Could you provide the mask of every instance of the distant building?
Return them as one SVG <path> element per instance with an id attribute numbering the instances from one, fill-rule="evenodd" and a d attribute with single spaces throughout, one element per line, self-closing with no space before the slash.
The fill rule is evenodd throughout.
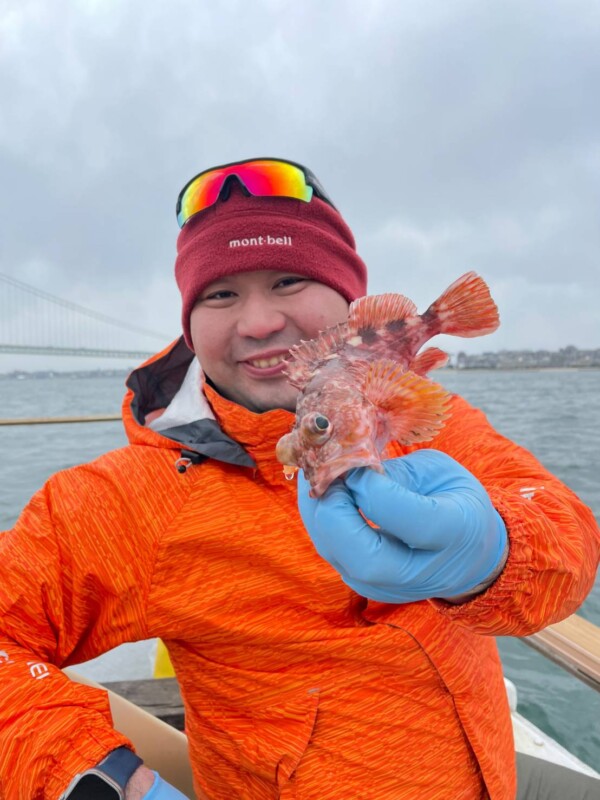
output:
<path id="1" fill-rule="evenodd" d="M 461 351 L 451 361 L 450 366 L 459 369 L 520 369 L 600 367 L 600 348 L 592 350 L 581 350 L 571 345 L 556 351 L 534 350 L 486 352 L 481 354 L 468 354 Z"/>

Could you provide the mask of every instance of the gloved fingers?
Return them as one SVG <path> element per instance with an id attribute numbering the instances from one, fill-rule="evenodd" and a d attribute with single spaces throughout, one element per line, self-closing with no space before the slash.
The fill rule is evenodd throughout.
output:
<path id="1" fill-rule="evenodd" d="M 356 553 L 344 551 L 335 567 L 348 585 L 360 594 L 373 600 L 381 600 L 385 594 L 385 602 L 404 602 L 414 599 L 418 600 L 433 596 L 434 591 L 438 588 L 445 588 L 445 583 L 438 574 L 445 558 L 438 553 L 427 550 L 414 550 L 390 536 L 371 530 L 371 536 L 378 536 L 377 542 L 370 557 L 361 557 Z"/>
<path id="2" fill-rule="evenodd" d="M 300 512 L 305 526 L 319 554 L 331 563 L 344 563 L 351 539 L 353 548 L 358 548 L 357 558 L 370 558 L 372 553 L 377 549 L 379 537 L 361 516 L 349 492 L 341 481 L 334 482 L 323 496 L 317 500 L 309 496 L 309 484 L 299 472 L 298 491 Z M 352 552 L 349 558 L 355 557 Z"/>
<path id="3" fill-rule="evenodd" d="M 327 537 L 323 538 L 323 533 L 329 528 L 337 530 L 340 525 L 354 525 L 364 522 L 349 492 L 340 480 L 334 481 L 320 499 L 310 497 L 310 485 L 304 476 L 302 469 L 297 472 L 298 500 L 298 507 L 305 527 L 314 540 L 314 534 L 318 532 L 320 541 L 325 544 Z M 322 557 L 329 557 L 317 548 Z M 339 519 L 341 515 L 343 522 Z"/>
<path id="4" fill-rule="evenodd" d="M 368 519 L 412 548 L 438 550 L 458 544 L 462 538 L 467 521 L 458 495 L 449 493 L 432 497 L 421 494 L 411 488 L 414 483 L 407 471 L 396 470 L 393 479 L 387 473 L 383 475 L 368 468 L 362 468 L 349 472 L 345 479 L 345 483 L 352 493 L 356 504 Z M 400 483 L 397 477 L 404 479 L 404 484 Z"/>
<path id="5" fill-rule="evenodd" d="M 374 530 L 358 512 L 353 494 L 342 481 L 336 481 L 319 501 L 309 497 L 309 484 L 301 477 L 299 483 L 299 505 L 305 525 L 319 554 L 339 572 L 346 584 L 361 595 L 381 602 L 400 603 L 416 601 L 432 597 L 451 597 L 465 593 L 485 579 L 495 565 L 506 541 L 504 523 L 489 504 L 495 518 L 492 525 L 476 525 L 483 535 L 488 527 L 490 535 L 474 537 L 464 533 L 474 526 L 467 520 L 458 526 L 461 535 L 450 536 L 448 526 L 449 513 L 444 504 L 452 508 L 457 492 L 436 499 L 442 520 L 441 535 L 445 546 L 435 549 L 423 549 L 424 536 L 414 535 L 415 546 L 409 546 L 384 528 Z M 377 500 L 377 492 L 369 491 L 369 482 L 387 478 L 369 470 L 358 470 L 350 479 L 349 483 L 358 485 L 358 495 L 363 490 L 367 493 L 363 504 L 371 509 L 370 514 L 374 522 L 380 522 L 368 498 Z M 390 525 L 404 512 L 394 502 Z M 460 509 L 468 516 L 474 514 L 468 503 Z M 389 501 L 389 492 L 383 497 L 383 505 Z M 496 527 L 502 527 L 503 537 L 496 533 Z"/>
<path id="6" fill-rule="evenodd" d="M 410 453 L 404 456 L 385 460 L 383 464 L 385 470 L 388 475 L 419 494 L 430 495 L 467 485 L 471 486 L 479 481 L 466 468 L 446 453 L 432 449 L 422 449 Z"/>
<path id="7" fill-rule="evenodd" d="M 312 500 L 310 521 L 304 519 L 307 529 L 319 554 L 337 569 L 349 585 L 356 581 L 373 586 L 384 585 L 402 586 L 426 580 L 435 568 L 432 562 L 433 554 L 428 551 L 412 549 L 395 537 L 383 531 L 373 529 L 359 514 L 350 494 L 341 482 L 331 486 L 324 496 L 317 501 Z"/>

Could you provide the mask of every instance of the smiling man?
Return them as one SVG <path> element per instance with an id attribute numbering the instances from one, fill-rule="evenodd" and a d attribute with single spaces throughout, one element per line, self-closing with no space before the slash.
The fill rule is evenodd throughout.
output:
<path id="1" fill-rule="evenodd" d="M 295 163 L 274 159 L 256 159 L 206 170 L 186 184 L 176 205 L 180 231 L 175 272 L 182 297 L 183 337 L 131 374 L 123 412 L 130 444 L 89 464 L 59 473 L 33 498 L 13 529 L 0 537 L 0 795 L 4 798 L 174 800 L 183 796 L 137 759 L 132 743 L 114 729 L 105 695 L 69 681 L 59 668 L 88 660 L 124 642 L 160 637 L 167 646 L 184 697 L 190 758 L 198 795 L 213 800 L 484 800 L 514 800 L 516 775 L 510 716 L 494 635 L 526 635 L 575 611 L 592 586 L 600 550 L 600 536 L 591 511 L 527 452 L 493 431 L 483 414 L 455 395 L 450 420 L 428 447 L 394 445 L 384 476 L 367 469 L 353 471 L 316 501 L 308 496 L 305 480 L 287 481 L 274 453 L 278 440 L 291 429 L 297 392 L 283 375 L 283 360 L 292 345 L 346 319 L 349 301 L 366 294 L 366 268 L 356 251 L 352 233 L 313 174 Z M 554 776 L 543 792 L 531 767 L 519 790 L 519 800 L 594 797 L 595 782 Z M 380 528 L 367 526 L 359 508 Z"/>

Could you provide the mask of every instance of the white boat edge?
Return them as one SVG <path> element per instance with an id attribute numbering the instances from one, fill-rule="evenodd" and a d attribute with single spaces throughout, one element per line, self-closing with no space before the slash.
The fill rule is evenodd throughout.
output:
<path id="1" fill-rule="evenodd" d="M 559 765 L 600 779 L 600 774 L 520 714 L 517 709 L 517 689 L 513 682 L 505 678 L 505 684 L 507 691 L 513 726 L 513 732 L 516 751 L 554 763 Z"/>

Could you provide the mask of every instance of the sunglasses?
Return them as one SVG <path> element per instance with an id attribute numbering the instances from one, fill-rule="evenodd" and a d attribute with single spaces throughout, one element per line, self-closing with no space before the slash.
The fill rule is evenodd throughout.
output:
<path id="1" fill-rule="evenodd" d="M 308 168 L 293 162 L 270 158 L 261 158 L 227 164 L 209 169 L 198 174 L 185 185 L 178 198 L 176 207 L 177 221 L 181 229 L 192 216 L 214 205 L 219 198 L 228 196 L 230 179 L 236 178 L 246 193 L 260 197 L 285 197 L 309 202 L 315 196 L 336 208 L 316 177 Z"/>

